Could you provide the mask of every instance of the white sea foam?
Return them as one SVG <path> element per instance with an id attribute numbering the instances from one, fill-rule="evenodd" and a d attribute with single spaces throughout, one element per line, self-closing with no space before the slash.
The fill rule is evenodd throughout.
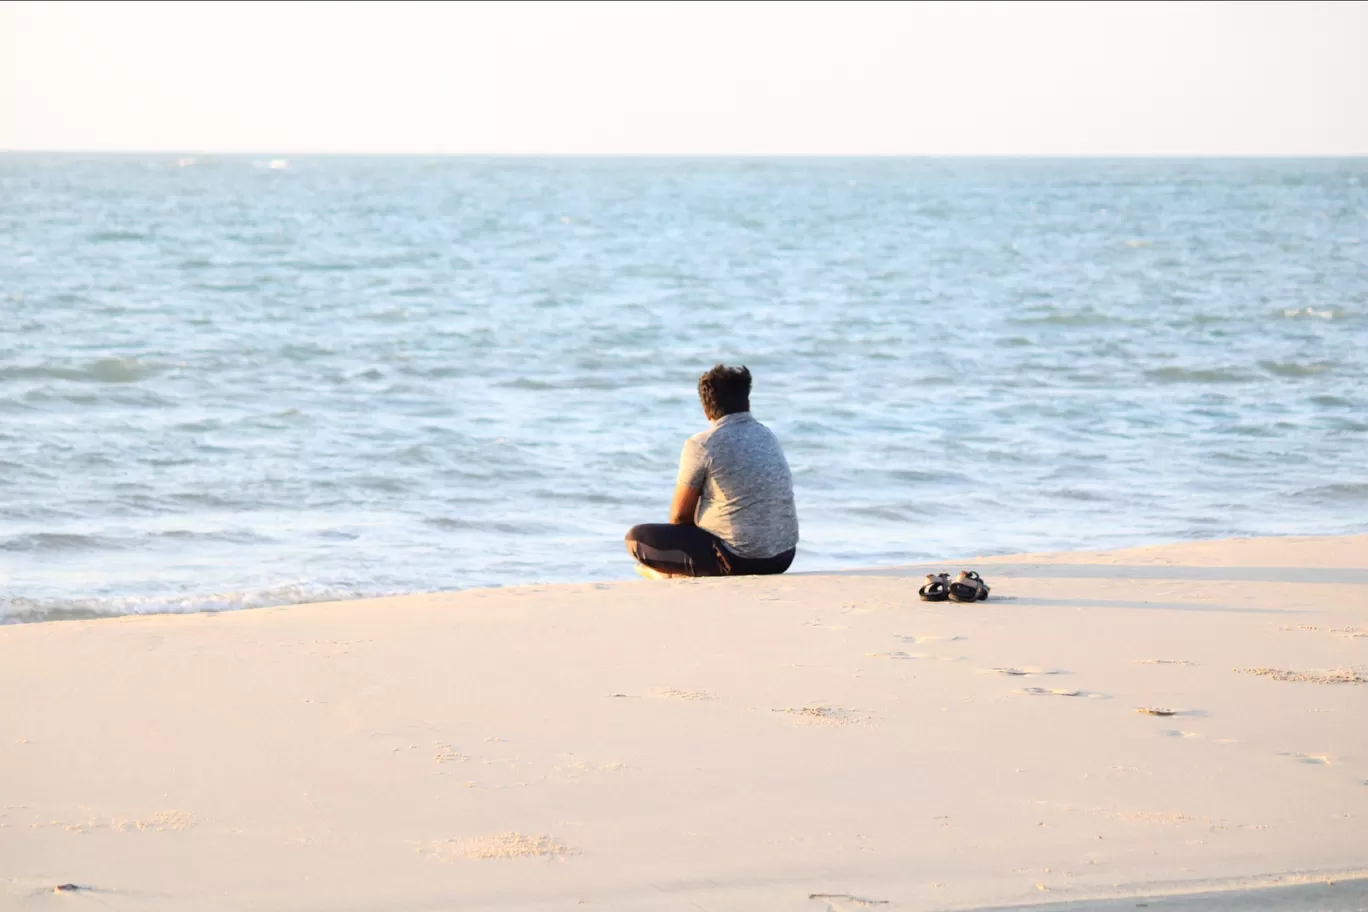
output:
<path id="1" fill-rule="evenodd" d="M 1289 318 L 1310 318 L 1326 320 L 1334 319 L 1336 315 L 1335 311 L 1331 309 L 1318 309 L 1308 306 L 1300 309 L 1283 309 L 1283 316 Z"/>
<path id="2" fill-rule="evenodd" d="M 265 589 L 198 594 L 175 594 L 113 597 L 63 598 L 0 598 L 0 624 L 6 623 L 82 619 L 131 615 L 176 614 L 229 611 L 287 605 L 349 600 L 366 595 L 378 595 L 383 593 L 358 591 L 347 588 L 298 583 L 276 586 Z"/>

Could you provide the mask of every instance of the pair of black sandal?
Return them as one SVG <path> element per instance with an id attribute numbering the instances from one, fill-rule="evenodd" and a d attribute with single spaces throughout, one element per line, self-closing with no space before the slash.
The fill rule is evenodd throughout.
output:
<path id="1" fill-rule="evenodd" d="M 987 600 L 990 590 L 976 571 L 962 571 L 957 578 L 952 581 L 948 573 L 928 574 L 926 584 L 919 589 L 919 596 L 923 601 L 938 602 L 951 601 L 966 603 Z"/>

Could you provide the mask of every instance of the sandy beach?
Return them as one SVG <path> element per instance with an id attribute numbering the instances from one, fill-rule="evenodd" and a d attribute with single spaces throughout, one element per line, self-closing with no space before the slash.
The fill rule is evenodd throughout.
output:
<path id="1" fill-rule="evenodd" d="M 832 909 L 1129 908 L 1164 895 L 1163 907 L 1368 909 L 1368 809 L 1368 537 L 1227 540 L 1095 553 L 1029 555 L 840 574 L 506 588 L 220 613 L 12 625 L 0 629 L 0 909 L 214 910 L 663 909 Z M 925 604 L 916 597 L 923 572 L 976 567 L 994 588 L 987 604 Z"/>

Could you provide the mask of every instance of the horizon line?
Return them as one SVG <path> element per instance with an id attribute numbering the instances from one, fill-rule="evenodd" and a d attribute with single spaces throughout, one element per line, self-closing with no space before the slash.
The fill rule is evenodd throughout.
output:
<path id="1" fill-rule="evenodd" d="M 323 151 L 272 149 L 225 150 L 169 149 L 0 148 L 0 155 L 56 155 L 282 157 L 458 158 L 583 159 L 963 159 L 1238 159 L 1368 159 L 1368 150 L 1349 152 L 916 152 L 898 153 L 823 152 L 556 152 L 480 151 L 442 152 L 414 151 Z"/>

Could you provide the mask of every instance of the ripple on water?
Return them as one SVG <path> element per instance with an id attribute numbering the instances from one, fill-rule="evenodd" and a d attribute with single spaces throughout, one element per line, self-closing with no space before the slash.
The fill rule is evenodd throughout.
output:
<path id="1" fill-rule="evenodd" d="M 531 522 L 475 521 L 449 517 L 436 517 L 423 520 L 425 525 L 446 532 L 492 532 L 510 535 L 535 535 L 544 529 L 544 525 Z"/>
<path id="2" fill-rule="evenodd" d="M 1261 361 L 1260 366 L 1265 370 L 1277 376 L 1292 378 L 1310 377 L 1329 372 L 1333 367 L 1333 362 L 1314 362 L 1308 363 Z"/>
<path id="3" fill-rule="evenodd" d="M 1340 483 L 1320 486 L 1296 491 L 1292 496 L 1296 498 L 1318 503 L 1332 504 L 1355 503 L 1368 503 L 1368 481 L 1357 483 Z"/>
<path id="4" fill-rule="evenodd" d="M 75 365 L 57 364 L 46 364 L 0 367 L 0 382 L 20 380 L 60 380 L 84 383 L 104 383 L 115 384 L 134 383 L 156 375 L 168 369 L 169 365 L 133 357 L 106 357 Z"/>
<path id="5" fill-rule="evenodd" d="M 1174 366 L 1145 371 L 1146 378 L 1163 383 L 1186 384 L 1231 384 L 1248 382 L 1252 377 L 1236 367 L 1193 369 Z"/>
<path id="6" fill-rule="evenodd" d="M 1023 325 L 1070 327 L 1096 327 L 1118 325 L 1124 325 L 1133 321 L 1118 316 L 1090 309 L 1072 310 L 1057 309 L 1052 311 L 1030 316 L 1015 317 L 1012 322 Z"/>
<path id="7" fill-rule="evenodd" d="M 123 547 L 120 543 L 102 536 L 70 533 L 31 533 L 0 539 L 0 551 L 25 552 L 67 552 L 101 550 L 117 550 Z"/>
<path id="8" fill-rule="evenodd" d="M 92 233 L 87 236 L 88 241 L 94 243 L 107 243 L 151 240 L 152 234 L 130 230 L 106 230 Z"/>

